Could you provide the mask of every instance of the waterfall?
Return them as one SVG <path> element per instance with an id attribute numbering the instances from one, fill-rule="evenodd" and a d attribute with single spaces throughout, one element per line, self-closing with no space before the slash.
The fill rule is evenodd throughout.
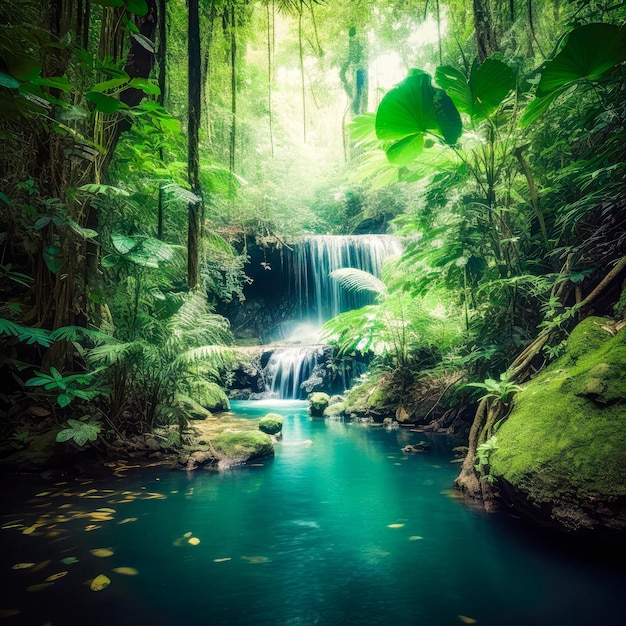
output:
<path id="1" fill-rule="evenodd" d="M 316 323 L 319 327 L 330 318 L 342 312 L 361 307 L 372 302 L 371 294 L 349 292 L 339 285 L 329 274 L 334 270 L 347 267 L 357 268 L 379 276 L 383 262 L 388 256 L 401 254 L 402 248 L 399 238 L 388 235 L 369 235 L 325 236 L 308 236 L 296 243 L 288 261 L 289 278 L 293 296 L 297 300 L 299 319 Z"/>
<path id="2" fill-rule="evenodd" d="M 301 388 L 302 383 L 308 380 L 314 374 L 314 370 L 318 363 L 318 359 L 323 355 L 323 349 L 319 346 L 285 346 L 277 349 L 272 353 L 264 371 L 265 377 L 269 380 L 268 389 L 270 396 L 282 399 L 300 399 L 306 397 L 306 391 Z"/>

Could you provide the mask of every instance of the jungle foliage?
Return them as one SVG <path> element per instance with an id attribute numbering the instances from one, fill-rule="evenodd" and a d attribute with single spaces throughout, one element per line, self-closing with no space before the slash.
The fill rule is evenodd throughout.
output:
<path id="1" fill-rule="evenodd" d="M 538 3 L 451 0 L 433 3 L 423 1 L 207 0 L 193 2 L 144 0 L 107 0 L 43 2 L 0 0 L 0 132 L 4 148 L 0 160 L 0 366 L 10 388 L 2 393 L 2 434 L 8 436 L 19 428 L 19 417 L 32 402 L 44 403 L 58 423 L 72 419 L 63 436 L 80 443 L 98 434 L 123 436 L 165 423 L 183 424 L 190 411 L 202 411 L 191 391 L 200 380 L 224 383 L 229 377 L 230 324 L 215 312 L 220 303 L 243 299 L 249 239 L 283 245 L 290 237 L 309 233 L 386 232 L 406 236 L 405 254 L 376 282 L 354 272 L 336 276 L 348 287 L 375 290 L 377 303 L 334 320 L 327 326 L 340 351 L 372 350 L 382 367 L 415 373 L 426 367 L 463 369 L 474 382 L 506 380 L 514 384 L 534 366 L 556 357 L 573 322 L 595 309 L 606 313 L 617 298 L 626 252 L 623 194 L 626 121 L 624 7 L 621 3 L 548 0 Z M 390 90 L 374 67 L 390 54 L 409 73 Z M 437 35 L 421 44 L 426 23 Z"/>

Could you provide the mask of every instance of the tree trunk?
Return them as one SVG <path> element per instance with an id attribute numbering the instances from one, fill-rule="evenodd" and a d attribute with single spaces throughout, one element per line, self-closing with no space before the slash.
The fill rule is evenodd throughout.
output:
<path id="1" fill-rule="evenodd" d="M 473 7 L 475 34 L 476 38 L 478 58 L 481 63 L 497 49 L 489 4 L 489 0 L 473 0 Z"/>
<path id="2" fill-rule="evenodd" d="M 167 35 L 166 14 L 166 0 L 158 0 L 158 44 L 157 51 L 158 73 L 158 84 L 160 91 L 158 98 L 158 102 L 161 106 L 165 106 L 166 92 L 166 77 L 167 73 L 166 66 Z M 164 233 L 164 195 L 163 185 L 159 185 L 157 227 L 157 238 L 163 241 Z M 159 156 L 162 163 L 165 159 L 165 150 L 161 146 L 159 150 Z"/>
<path id="3" fill-rule="evenodd" d="M 198 0 L 189 0 L 188 5 L 188 148 L 188 177 L 191 190 L 196 196 L 201 197 L 201 191 L 199 177 L 199 131 L 201 116 L 201 62 L 199 12 Z M 193 201 L 188 204 L 188 285 L 192 290 L 199 286 L 199 218 L 200 201 Z"/>

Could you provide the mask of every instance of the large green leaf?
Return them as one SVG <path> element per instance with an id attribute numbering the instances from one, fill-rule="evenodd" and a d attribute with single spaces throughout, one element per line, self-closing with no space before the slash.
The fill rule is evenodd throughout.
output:
<path id="1" fill-rule="evenodd" d="M 429 132 L 442 142 L 453 145 L 461 135 L 462 127 L 459 113 L 450 97 L 443 90 L 432 87 L 430 75 L 415 69 L 408 77 L 385 95 L 378 108 L 375 125 L 378 139 L 396 141 L 386 149 L 389 160 L 398 166 L 407 165 L 418 156 L 424 145 L 424 135 Z"/>
<path id="2" fill-rule="evenodd" d="M 130 87 L 142 90 L 147 94 L 152 95 L 160 95 L 161 91 L 158 85 L 147 79 L 138 77 L 133 79 L 130 83 Z"/>
<path id="3" fill-rule="evenodd" d="M 470 75 L 470 87 L 473 95 L 472 112 L 472 118 L 477 119 L 488 117 L 501 104 L 504 99 L 515 86 L 515 77 L 512 69 L 501 61 L 488 57 L 482 64 L 473 66 Z"/>
<path id="4" fill-rule="evenodd" d="M 459 70 L 450 65 L 437 67 L 435 74 L 435 79 L 438 85 L 446 91 L 459 111 L 471 116 L 473 107 L 474 100 L 471 89 L 466 76 Z"/>
<path id="5" fill-rule="evenodd" d="M 626 60 L 626 29 L 615 25 L 602 23 L 594 23 L 581 26 L 573 30 L 569 35 L 563 48 L 554 58 L 545 63 L 540 82 L 536 94 L 541 97 L 562 86 L 586 79 L 592 81 L 599 79 L 603 74 L 616 65 Z"/>
<path id="6" fill-rule="evenodd" d="M 399 140 L 411 135 L 430 131 L 439 132 L 439 125 L 435 114 L 434 99 L 434 92 L 429 75 L 424 73 L 409 76 L 385 94 L 379 106 L 376 116 L 376 132 L 379 140 Z"/>
<path id="7" fill-rule="evenodd" d="M 110 114 L 114 113 L 124 105 L 117 99 L 107 95 L 94 91 L 90 91 L 85 93 L 85 97 L 96 105 L 96 110 L 106 114 Z"/>
<path id="8" fill-rule="evenodd" d="M 475 63 L 470 72 L 469 79 L 459 70 L 451 66 L 438 67 L 435 75 L 437 83 L 443 88 L 450 97 L 458 110 L 467 114 L 475 121 L 486 118 L 494 112 L 515 85 L 515 77 L 512 69 L 500 60 L 489 58 L 479 65 Z"/>

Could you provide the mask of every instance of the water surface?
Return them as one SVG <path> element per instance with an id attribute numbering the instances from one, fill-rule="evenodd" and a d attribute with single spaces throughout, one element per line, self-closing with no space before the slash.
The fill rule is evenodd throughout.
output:
<path id="1" fill-rule="evenodd" d="M 426 437 L 406 430 L 387 431 L 378 427 L 309 418 L 304 401 L 266 403 L 233 402 L 233 410 L 244 419 L 257 418 L 272 410 L 285 416 L 283 442 L 277 446 L 275 459 L 221 473 L 129 469 L 107 479 L 60 481 L 2 481 L 3 497 L 0 564 L 2 575 L 0 611 L 21 611 L 1 621 L 7 624 L 109 624 L 340 625 L 438 625 L 470 623 L 489 625 L 623 625 L 622 599 L 626 573 L 620 563 L 608 566 L 582 557 L 575 544 L 567 550 L 520 527 L 468 507 L 448 493 L 459 466 L 451 463 L 450 442 L 443 437 L 431 437 L 431 453 L 405 456 L 400 447 Z M 104 573 L 112 583 L 100 592 L 90 591 L 89 580 Z M 98 558 L 90 550 L 109 548 L 112 555 Z M 36 563 L 28 569 L 11 569 L 17 563 Z M 40 589 L 49 577 L 68 572 Z"/>

